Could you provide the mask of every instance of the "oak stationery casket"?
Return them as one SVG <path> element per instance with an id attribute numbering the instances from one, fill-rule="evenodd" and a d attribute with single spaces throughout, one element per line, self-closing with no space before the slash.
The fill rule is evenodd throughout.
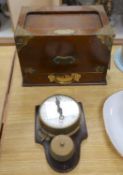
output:
<path id="1" fill-rule="evenodd" d="M 20 15 L 17 27 L 15 34 L 15 40 L 21 68 L 24 86 L 49 85 L 70 85 L 93 84 L 106 84 L 106 79 L 107 71 L 110 66 L 110 57 L 112 44 L 113 34 L 112 30 L 109 24 L 108 19 L 104 10 L 102 6 L 74 6 L 70 7 L 66 6 L 61 6 L 59 7 L 48 7 L 36 9 L 28 8 L 23 8 Z"/>

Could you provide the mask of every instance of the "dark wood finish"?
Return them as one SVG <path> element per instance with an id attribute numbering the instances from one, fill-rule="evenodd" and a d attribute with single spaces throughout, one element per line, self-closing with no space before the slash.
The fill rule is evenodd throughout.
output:
<path id="1" fill-rule="evenodd" d="M 49 7 L 42 9 L 36 9 L 24 8 L 21 13 L 16 31 L 15 36 L 16 45 L 20 62 L 23 79 L 23 85 L 27 86 L 44 85 L 67 85 L 90 84 L 106 84 L 106 78 L 107 70 L 109 66 L 110 62 L 110 58 L 113 32 L 111 32 L 108 19 L 102 6 L 97 6 L 76 6 L 68 7 L 62 6 L 60 7 Z M 76 78 L 77 75 L 80 78 Z"/>
<path id="2" fill-rule="evenodd" d="M 75 148 L 75 150 L 73 156 L 68 160 L 64 162 L 60 162 L 53 159 L 50 154 L 50 146 L 51 140 L 54 138 L 50 138 L 45 140 L 43 138 L 43 130 L 40 124 L 40 121 L 38 113 L 39 107 L 39 106 L 36 107 L 35 120 L 35 139 L 36 143 L 43 145 L 47 161 L 52 168 L 56 171 L 61 172 L 68 172 L 70 171 L 77 166 L 78 163 L 80 158 L 80 150 L 81 142 L 88 138 L 88 133 L 86 123 L 84 112 L 83 108 L 82 103 L 79 102 L 79 103 L 81 110 L 80 128 L 75 134 L 71 136 L 71 138 L 73 141 Z"/>

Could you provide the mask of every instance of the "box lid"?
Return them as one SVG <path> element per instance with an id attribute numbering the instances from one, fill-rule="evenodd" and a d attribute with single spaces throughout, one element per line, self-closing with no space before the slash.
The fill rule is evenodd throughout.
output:
<path id="1" fill-rule="evenodd" d="M 114 33 L 109 25 L 109 22 L 106 14 L 102 6 L 61 6 L 59 7 L 48 7 L 37 9 L 27 8 L 23 8 L 21 12 L 16 32 L 16 35 L 34 35 L 38 36 L 43 35 L 89 35 L 106 34 L 111 35 Z"/>

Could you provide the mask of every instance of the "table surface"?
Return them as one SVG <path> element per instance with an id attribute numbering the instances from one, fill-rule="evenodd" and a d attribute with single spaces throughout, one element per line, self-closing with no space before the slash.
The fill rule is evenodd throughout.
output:
<path id="1" fill-rule="evenodd" d="M 83 103 L 86 119 L 88 131 L 88 139 L 83 142 L 81 146 L 81 152 L 80 161 L 76 168 L 68 174 L 75 175 L 117 175 L 123 175 L 123 160 L 115 150 L 112 145 L 108 138 L 105 131 L 102 113 L 103 105 L 106 99 L 112 94 L 123 89 L 123 74 L 115 66 L 112 58 L 111 68 L 108 73 L 107 77 L 108 85 L 100 86 L 93 86 L 55 87 L 21 87 L 22 81 L 21 74 L 18 59 L 16 58 L 12 83 L 10 92 L 9 101 L 6 124 L 4 129 L 4 133 L 2 139 L 0 161 L 0 175 L 40 175 L 44 174 L 46 175 L 53 174 L 51 175 L 59 174 L 50 168 L 45 158 L 43 147 L 40 145 L 35 143 L 34 138 L 34 120 L 35 106 L 39 104 L 46 98 L 51 95 L 56 94 L 65 94 L 71 96 L 77 100 Z M 112 54 L 113 54 L 116 48 L 114 46 Z"/>
<path id="2" fill-rule="evenodd" d="M 7 95 L 8 88 L 10 76 L 10 72 L 11 72 L 12 65 L 15 49 L 15 48 L 16 47 L 12 46 L 3 47 L 5 46 L 1 47 L 0 48 L 0 127 L 1 129 L 1 124 L 3 119 L 3 115 L 4 107 Z"/>

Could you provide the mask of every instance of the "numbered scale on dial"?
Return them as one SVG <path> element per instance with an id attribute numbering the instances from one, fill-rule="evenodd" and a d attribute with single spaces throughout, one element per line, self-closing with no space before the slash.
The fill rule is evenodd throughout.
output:
<path id="1" fill-rule="evenodd" d="M 44 147 L 45 152 L 47 160 L 51 167 L 57 171 L 62 172 L 66 172 L 72 170 L 77 164 L 79 160 L 80 154 L 80 145 L 83 139 L 87 138 L 87 131 L 84 114 L 82 104 L 77 102 L 77 101 L 70 97 L 65 95 L 55 95 L 50 97 L 49 97 L 45 100 L 44 100 L 42 104 L 36 107 L 35 124 L 35 141 L 38 143 L 42 144 Z"/>

